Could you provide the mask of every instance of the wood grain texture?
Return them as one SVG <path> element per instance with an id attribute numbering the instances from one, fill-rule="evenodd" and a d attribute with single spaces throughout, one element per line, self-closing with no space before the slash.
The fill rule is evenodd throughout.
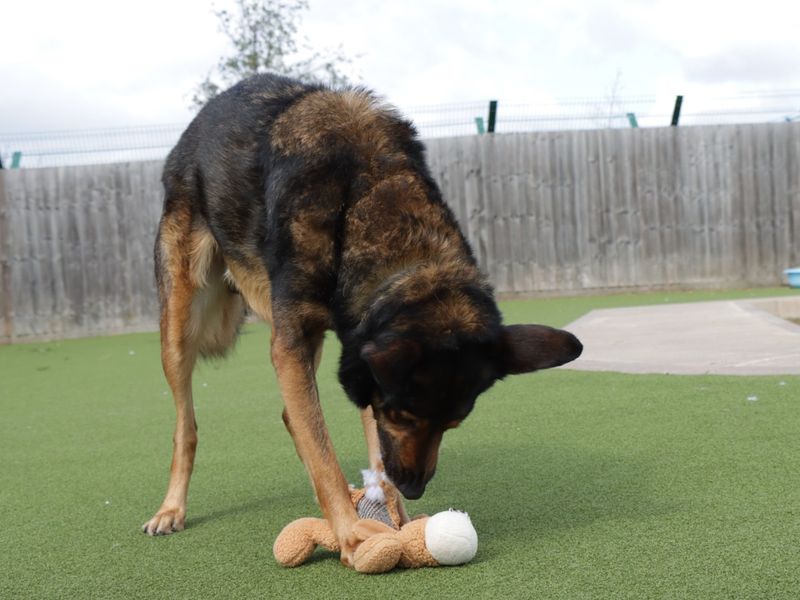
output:
<path id="1" fill-rule="evenodd" d="M 136 163 L 3 171 L 0 181 L 6 200 L 5 220 L 8 233 L 0 243 L 0 264 L 7 266 L 2 305 L 12 322 L 4 318 L 1 342 L 82 336 L 151 329 L 155 327 L 158 310 L 153 274 L 152 249 L 163 196 L 160 180 L 162 161 Z"/>
<path id="2" fill-rule="evenodd" d="M 429 156 L 443 167 L 434 174 L 447 180 L 443 195 L 454 206 L 467 206 L 467 233 L 482 267 L 500 293 L 553 293 L 588 290 L 775 285 L 782 283 L 782 270 L 800 262 L 800 123 L 765 124 L 667 128 L 597 130 L 476 136 L 428 141 Z M 452 185 L 462 172 L 471 180 L 462 188 Z"/>
<path id="3" fill-rule="evenodd" d="M 510 294 L 559 293 L 594 290 L 775 285 L 781 283 L 783 269 L 800 265 L 800 123 L 773 124 L 498 134 L 427 140 L 430 169 L 497 292 Z M 155 328 L 157 301 L 153 279 L 152 250 L 162 200 L 161 161 L 105 165 L 0 171 L 0 344 L 18 340 L 83 336 Z"/>

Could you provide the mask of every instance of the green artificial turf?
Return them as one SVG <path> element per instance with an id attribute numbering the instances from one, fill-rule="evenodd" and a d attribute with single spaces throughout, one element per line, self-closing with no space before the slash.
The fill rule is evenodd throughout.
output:
<path id="1" fill-rule="evenodd" d="M 298 517 L 318 514 L 306 476 L 280 419 L 281 405 L 269 362 L 266 328 L 249 325 L 229 361 L 200 365 L 193 379 L 201 439 L 184 533 L 151 539 L 138 529 L 160 504 L 167 480 L 174 412 L 160 368 L 157 334 L 141 334 L 50 343 L 32 343 L 0 348 L 0 598 L 616 598 L 797 598 L 800 590 L 800 377 L 641 376 L 560 370 L 507 379 L 485 394 L 465 424 L 445 436 L 438 472 L 423 499 L 409 504 L 410 512 L 434 513 L 452 506 L 469 511 L 479 535 L 479 553 L 470 565 L 365 576 L 344 569 L 334 556 L 320 551 L 308 565 L 288 571 L 275 565 L 270 546 L 283 525 Z M 777 294 L 784 290 L 541 299 L 503 303 L 508 321 L 537 321 L 561 326 L 594 307 Z M 337 344 L 329 340 L 320 374 L 320 388 L 329 425 L 346 475 L 356 483 L 366 462 L 358 415 L 336 383 Z"/>

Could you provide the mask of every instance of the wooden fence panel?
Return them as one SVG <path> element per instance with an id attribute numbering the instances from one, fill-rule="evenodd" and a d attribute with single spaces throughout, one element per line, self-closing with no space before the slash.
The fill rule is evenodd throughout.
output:
<path id="1" fill-rule="evenodd" d="M 669 287 L 711 287 L 780 284 L 782 269 L 798 262 L 799 224 L 800 124 L 781 124 L 517 134 L 448 139 L 448 152 L 472 163 L 458 169 L 477 174 L 484 180 L 473 185 L 480 193 L 485 218 L 468 235 L 477 249 L 476 254 L 498 291 L 511 293 L 562 292 L 586 289 Z M 444 147 L 439 140 L 429 144 L 432 156 Z M 457 205 L 462 199 L 445 194 L 446 200 Z M 460 145 L 471 150 L 462 154 L 453 151 Z M 488 254 L 481 251 L 490 239 Z"/>
<path id="2" fill-rule="evenodd" d="M 4 321 L 1 341 L 83 336 L 154 328 L 157 302 L 153 277 L 152 254 L 156 226 L 161 208 L 160 161 L 106 165 L 3 171 L 0 186 L 5 202 L 6 235 L 0 246 L 2 265 L 8 265 L 7 284 L 3 286 L 3 309 L 10 317 Z"/>
<path id="3" fill-rule="evenodd" d="M 552 293 L 629 288 L 710 287 L 780 284 L 784 267 L 800 266 L 800 123 L 502 134 L 431 140 L 426 143 L 431 171 L 496 290 L 509 294 Z M 161 206 L 160 161 L 125 164 L 0 171 L 0 342 L 47 337 L 67 337 L 154 328 L 158 304 L 153 279 L 152 248 Z"/>

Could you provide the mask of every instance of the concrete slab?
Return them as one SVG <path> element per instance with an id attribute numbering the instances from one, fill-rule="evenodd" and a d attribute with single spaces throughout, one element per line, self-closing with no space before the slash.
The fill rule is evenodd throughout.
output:
<path id="1" fill-rule="evenodd" d="M 564 328 L 578 335 L 584 345 L 584 352 L 579 359 L 563 367 L 578 370 L 649 373 L 749 375 L 800 374 L 800 326 L 784 319 L 800 317 L 800 296 L 787 298 L 740 301 L 722 301 L 595 310 Z"/>

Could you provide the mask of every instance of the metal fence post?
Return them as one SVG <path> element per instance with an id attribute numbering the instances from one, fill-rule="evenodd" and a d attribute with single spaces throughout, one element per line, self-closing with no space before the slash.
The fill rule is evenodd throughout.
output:
<path id="1" fill-rule="evenodd" d="M 488 123 L 487 132 L 490 133 L 494 133 L 495 131 L 496 120 L 497 108 L 498 100 L 490 100 L 489 105 Z"/>
<path id="2" fill-rule="evenodd" d="M 674 109 L 671 122 L 671 126 L 676 127 L 678 126 L 680 117 L 681 110 L 683 99 L 683 95 L 678 95 L 675 102 Z"/>

